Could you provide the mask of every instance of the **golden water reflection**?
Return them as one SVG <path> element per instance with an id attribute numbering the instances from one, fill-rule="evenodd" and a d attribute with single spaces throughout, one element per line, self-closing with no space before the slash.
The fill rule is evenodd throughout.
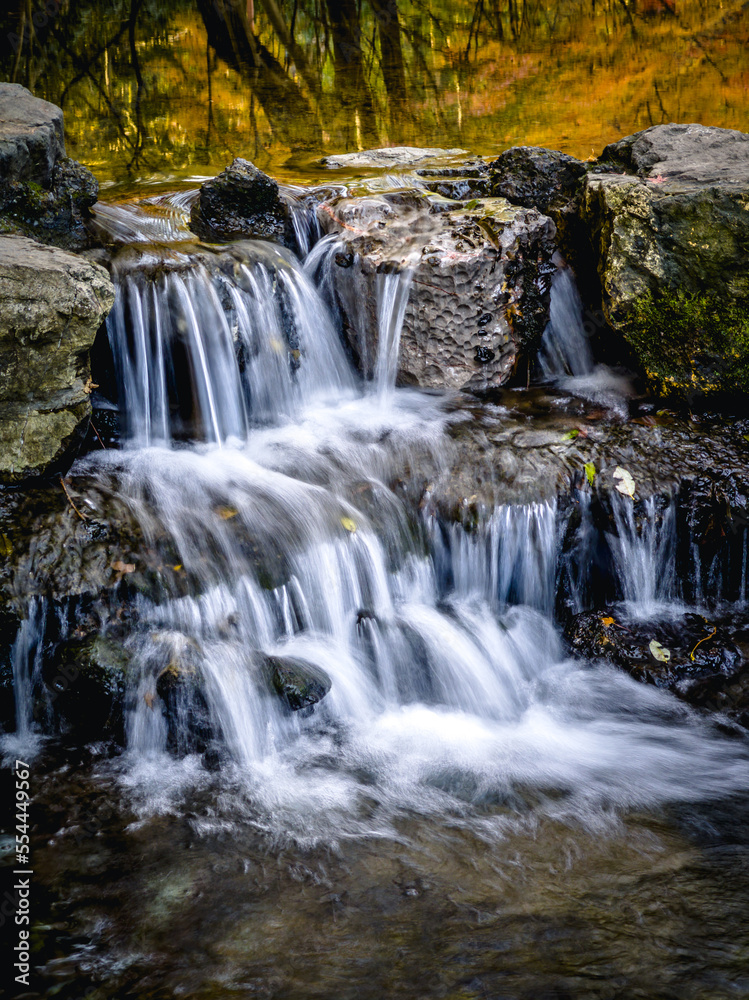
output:
<path id="1" fill-rule="evenodd" d="M 489 156 L 513 144 L 547 145 L 584 158 L 598 154 L 607 142 L 662 121 L 692 121 L 745 130 L 749 123 L 749 9 L 743 0 L 457 0 L 255 0 L 117 0 L 113 3 L 14 0 L 15 9 L 0 17 L 0 74 L 65 107 L 69 153 L 90 166 L 102 181 L 129 187 L 152 181 L 184 181 L 216 173 L 237 154 L 278 175 L 292 179 L 319 175 L 322 154 L 382 145 L 457 146 Z"/>

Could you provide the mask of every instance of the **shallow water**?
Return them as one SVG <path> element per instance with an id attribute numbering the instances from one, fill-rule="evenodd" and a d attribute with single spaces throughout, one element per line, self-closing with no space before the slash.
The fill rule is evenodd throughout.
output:
<path id="1" fill-rule="evenodd" d="M 38 931 L 39 957 L 46 959 L 43 993 L 64 997 L 279 997 L 622 998 L 626 997 L 725 998 L 746 995 L 749 936 L 745 902 L 748 886 L 747 799 L 730 799 L 719 806 L 690 806 L 601 816 L 595 827 L 560 822 L 535 813 L 532 793 L 510 805 L 423 815 L 404 810 L 391 830 L 303 848 L 276 838 L 259 817 L 237 818 L 222 783 L 210 782 L 180 809 L 139 819 L 119 805 L 107 763 L 93 766 L 99 777 L 90 779 L 90 766 L 71 761 L 40 780 L 40 834 L 48 839 L 34 852 L 38 906 L 45 908 L 47 928 Z"/>

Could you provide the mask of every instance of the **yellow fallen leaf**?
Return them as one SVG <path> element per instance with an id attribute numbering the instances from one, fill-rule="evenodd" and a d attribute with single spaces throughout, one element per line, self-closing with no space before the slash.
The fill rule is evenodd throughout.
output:
<path id="1" fill-rule="evenodd" d="M 633 499 L 636 487 L 634 479 L 628 471 L 618 466 L 614 471 L 613 477 L 617 491 Z"/>
<path id="2" fill-rule="evenodd" d="M 357 526 L 355 521 L 350 518 L 346 516 L 341 516 L 340 521 L 341 525 L 349 532 L 353 533 L 357 530 Z"/>
<path id="3" fill-rule="evenodd" d="M 216 512 L 222 520 L 227 520 L 237 516 L 238 512 L 236 508 L 229 506 L 222 506 L 217 508 Z"/>
<path id="4" fill-rule="evenodd" d="M 182 564 L 176 564 L 171 567 L 173 571 L 177 572 L 183 569 Z"/>
<path id="5" fill-rule="evenodd" d="M 154 696 L 152 692 L 147 692 L 144 696 L 144 701 L 148 708 L 152 710 L 154 701 Z"/>
<path id="6" fill-rule="evenodd" d="M 585 463 L 584 468 L 585 473 L 588 484 L 592 486 L 594 482 L 596 473 L 596 469 L 593 462 Z"/>
<path id="7" fill-rule="evenodd" d="M 650 652 L 653 657 L 660 662 L 667 663 L 671 660 L 671 653 L 669 649 L 663 646 L 656 640 L 651 640 L 649 647 Z"/>
<path id="8" fill-rule="evenodd" d="M 601 622 L 606 628 L 616 623 L 614 617 L 601 617 Z"/>
<path id="9" fill-rule="evenodd" d="M 12 543 L 7 534 L 3 533 L 0 536 L 0 554 L 1 554 L 7 557 L 11 555 L 13 551 Z"/>

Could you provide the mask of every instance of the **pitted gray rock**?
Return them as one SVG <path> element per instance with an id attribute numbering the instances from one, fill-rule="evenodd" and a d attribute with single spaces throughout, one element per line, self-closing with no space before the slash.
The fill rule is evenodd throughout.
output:
<path id="1" fill-rule="evenodd" d="M 328 277 L 342 315 L 344 328 L 363 374 L 374 376 L 387 276 L 412 271 L 412 282 L 401 333 L 397 383 L 481 391 L 507 383 L 522 358 L 533 349 L 548 320 L 549 283 L 555 230 L 553 222 L 533 209 L 515 208 L 502 199 L 480 199 L 468 205 L 429 198 L 415 191 L 363 197 L 334 199 L 321 205 L 319 213 L 322 226 L 340 237 L 329 257 Z"/>

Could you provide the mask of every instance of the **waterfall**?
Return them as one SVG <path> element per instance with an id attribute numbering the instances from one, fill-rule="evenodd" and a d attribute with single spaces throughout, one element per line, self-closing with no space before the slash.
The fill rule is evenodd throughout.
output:
<path id="1" fill-rule="evenodd" d="M 16 717 L 16 733 L 21 741 L 28 739 L 32 729 L 33 717 L 33 696 L 34 690 L 40 679 L 43 660 L 43 642 L 47 612 L 46 602 L 40 599 L 32 599 L 29 603 L 26 616 L 21 623 L 11 651 L 11 664 L 15 697 Z"/>
<path id="2" fill-rule="evenodd" d="M 236 245 L 230 253 L 201 256 L 197 261 L 170 260 L 173 270 L 127 267 L 118 275 L 117 298 L 107 323 L 121 401 L 126 416 L 127 438 L 136 446 L 167 443 L 176 437 L 189 437 L 221 444 L 231 437 L 244 439 L 249 425 L 292 415 L 319 395 L 353 388 L 354 383 L 335 330 L 320 297 L 305 274 L 292 263 L 290 254 L 272 246 L 258 243 Z"/>
<path id="3" fill-rule="evenodd" d="M 584 376 L 592 373 L 595 366 L 588 333 L 583 323 L 583 306 L 570 267 L 564 266 L 558 269 L 552 281 L 550 297 L 550 318 L 543 335 L 538 355 L 538 362 L 542 375 L 547 378 L 555 378 L 561 376 Z"/>
<path id="4" fill-rule="evenodd" d="M 413 278 L 413 268 L 407 267 L 392 273 L 378 274 L 376 286 L 378 337 L 374 380 L 377 394 L 381 403 L 385 401 L 392 395 L 397 375 L 401 333 Z"/>
<path id="5" fill-rule="evenodd" d="M 673 503 L 669 503 L 664 512 L 658 498 L 649 498 L 643 502 L 641 515 L 637 516 L 633 502 L 627 497 L 613 495 L 613 510 L 617 531 L 609 537 L 615 566 L 624 597 L 636 614 L 645 617 L 654 614 L 658 605 L 676 598 L 675 561 L 675 511 Z"/>
<path id="6" fill-rule="evenodd" d="M 226 773 L 234 815 L 260 815 L 273 834 L 322 839 L 390 828 L 404 811 L 461 811 L 470 803 L 517 801 L 518 788 L 532 788 L 551 813 L 595 816 L 601 809 L 713 795 L 717 788 L 747 787 L 745 763 L 662 693 L 639 686 L 627 676 L 568 661 L 553 617 L 567 517 L 554 503 L 506 504 L 480 511 L 470 525 L 446 521 L 428 507 L 418 512 L 407 487 L 448 475 L 458 443 L 445 432 L 460 416 L 448 398 L 394 387 L 399 337 L 412 277 L 407 269 L 378 276 L 379 350 L 374 394 L 360 385 L 347 359 L 330 301 L 313 279 L 335 244 L 322 240 L 312 249 L 306 270 L 289 252 L 251 240 L 222 248 L 169 244 L 124 258 L 116 270 L 117 300 L 108 329 L 126 427 L 127 448 L 92 453 L 76 467 L 130 509 L 159 580 L 158 594 L 136 598 L 124 645 L 129 661 L 125 710 L 127 788 L 140 788 L 153 809 L 173 808 L 166 799 L 216 761 Z M 624 598 L 643 609 L 674 597 L 672 517 L 653 501 L 635 508 L 627 497 L 618 499 L 608 543 Z M 279 696 L 278 663 L 324 678 L 324 698 L 295 712 Z M 17 688 L 23 706 L 40 645 L 35 624 L 17 639 Z M 584 568 L 577 567 L 572 598 L 582 610 L 592 586 Z M 25 707 L 18 729 L 31 723 Z"/>

